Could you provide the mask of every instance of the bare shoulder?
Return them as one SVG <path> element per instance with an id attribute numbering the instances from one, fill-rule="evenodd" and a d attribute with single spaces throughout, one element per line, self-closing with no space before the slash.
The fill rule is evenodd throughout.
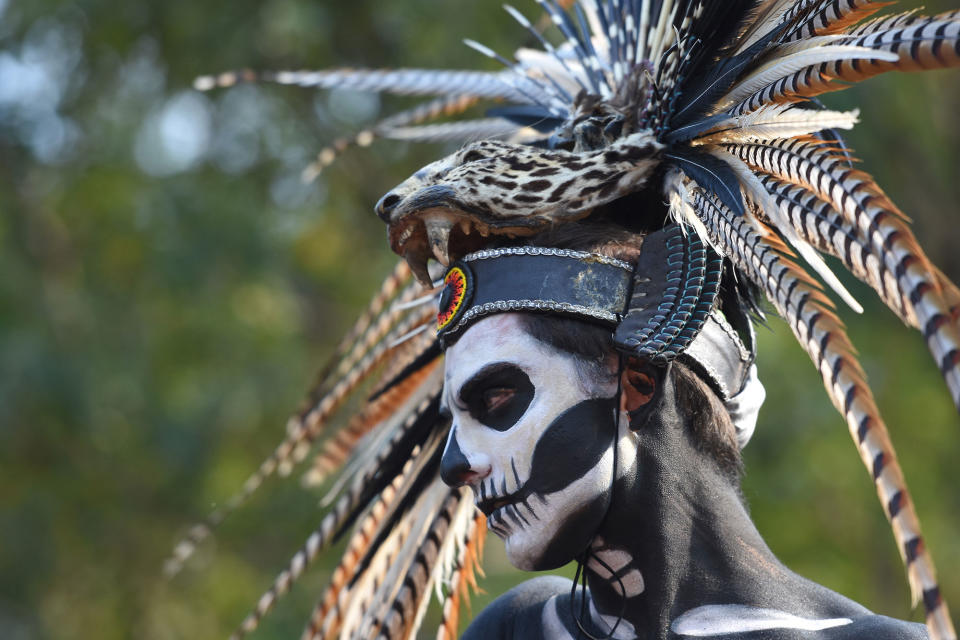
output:
<path id="1" fill-rule="evenodd" d="M 831 618 L 797 616 L 782 611 L 737 605 L 706 605 L 695 609 L 675 619 L 671 625 L 670 638 L 715 638 L 725 640 L 929 640 L 927 629 L 923 624 L 908 622 L 866 612 L 856 616 Z"/>
<path id="2" fill-rule="evenodd" d="M 555 596 L 568 594 L 572 584 L 570 580 L 556 576 L 541 576 L 520 584 L 499 597 L 482 611 L 473 621 L 462 636 L 460 640 L 532 640 L 543 637 L 542 612 L 545 603 Z"/>

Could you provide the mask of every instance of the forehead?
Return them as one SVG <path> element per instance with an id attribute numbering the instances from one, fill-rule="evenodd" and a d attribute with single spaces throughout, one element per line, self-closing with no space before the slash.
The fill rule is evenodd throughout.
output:
<path id="1" fill-rule="evenodd" d="M 445 354 L 445 383 L 455 389 L 471 378 L 475 373 L 487 365 L 496 362 L 507 362 L 514 363 L 526 369 L 549 360 L 568 360 L 569 358 L 544 344 L 528 333 L 521 324 L 519 314 L 511 313 L 503 313 L 484 318 L 473 324 Z"/>

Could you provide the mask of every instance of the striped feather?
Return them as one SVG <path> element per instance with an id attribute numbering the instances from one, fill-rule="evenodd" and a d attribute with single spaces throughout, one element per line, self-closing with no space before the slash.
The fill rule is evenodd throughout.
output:
<path id="1" fill-rule="evenodd" d="M 698 194 L 695 205 L 717 242 L 731 248 L 730 257 L 736 266 L 763 290 L 785 320 L 822 375 L 827 392 L 838 411 L 843 415 L 863 461 L 873 478 L 877 493 L 893 529 L 900 553 L 905 562 L 915 605 L 922 597 L 927 608 L 927 624 L 942 638 L 955 638 L 946 604 L 933 594 L 939 593 L 933 561 L 923 542 L 920 525 L 891 441 L 841 321 L 832 311 L 832 305 L 804 271 L 786 257 L 786 247 L 772 234 L 762 235 L 743 218 L 733 214 L 709 195 Z"/>
<path id="2" fill-rule="evenodd" d="M 483 139 L 508 139 L 520 131 L 521 127 L 510 121 L 503 118 L 485 118 L 471 120 L 411 127 L 397 127 L 384 130 L 381 136 L 389 139 L 428 143 L 446 143 L 450 142 L 465 143 Z"/>
<path id="3" fill-rule="evenodd" d="M 882 256 L 888 267 L 896 276 L 901 294 L 909 299 L 928 346 L 946 381 L 956 406 L 960 407 L 960 333 L 951 318 L 949 306 L 943 299 L 942 289 L 931 265 L 906 223 L 904 216 L 866 173 L 849 167 L 841 155 L 830 146 L 818 141 L 806 140 L 789 140 L 723 146 L 754 169 L 809 189 L 841 212 L 846 222 L 855 227 L 867 238 L 873 251 Z"/>
<path id="4" fill-rule="evenodd" d="M 376 638 L 393 602 L 404 586 L 404 577 L 417 560 L 417 552 L 450 489 L 438 480 L 439 458 L 447 431 L 434 431 L 417 456 L 415 469 L 408 475 L 402 492 L 408 499 L 392 506 L 399 512 L 386 516 L 371 547 L 372 552 L 390 538 L 397 527 L 405 528 L 408 532 L 392 560 L 386 565 L 376 566 L 376 551 L 362 560 L 359 571 L 364 574 L 367 585 L 360 590 L 358 581 L 352 586 L 357 590 L 357 602 L 347 611 L 339 638 Z M 366 578 L 371 573 L 372 580 Z"/>
<path id="5" fill-rule="evenodd" d="M 716 103 L 715 110 L 719 112 L 727 110 L 779 80 L 793 76 L 802 70 L 819 65 L 840 61 L 852 63 L 877 58 L 891 64 L 898 60 L 897 53 L 879 53 L 872 47 L 836 44 L 815 47 L 777 58 L 761 66 L 736 83 L 727 94 Z"/>
<path id="6" fill-rule="evenodd" d="M 441 359 L 436 359 L 419 369 L 410 373 L 384 393 L 364 405 L 358 414 L 353 417 L 345 427 L 339 430 L 324 443 L 322 451 L 315 456 L 312 466 L 304 477 L 304 485 L 309 486 L 319 486 L 333 473 L 340 469 L 351 454 L 359 441 L 382 422 L 395 415 L 402 415 L 404 405 L 430 377 L 441 363 Z M 412 343 L 406 348 L 407 354 L 396 354 L 391 364 L 394 368 L 406 361 L 413 358 L 432 344 L 434 337 L 424 333 L 420 339 Z"/>
<path id="7" fill-rule="evenodd" d="M 810 38 L 820 35 L 837 33 L 867 18 L 883 7 L 891 5 L 895 1 L 855 0 L 802 0 L 795 5 L 804 12 L 803 17 L 795 22 L 784 35 L 781 42 L 789 42 Z"/>
<path id="8" fill-rule="evenodd" d="M 728 164 L 737 175 L 743 192 L 747 199 L 753 203 L 757 211 L 763 212 L 769 219 L 775 229 L 786 239 L 789 244 L 816 272 L 833 291 L 857 313 L 863 313 L 863 308 L 853 297 L 810 244 L 801 238 L 785 214 L 776 204 L 771 196 L 760 181 L 740 159 L 720 149 L 713 149 L 711 153 Z"/>
<path id="9" fill-rule="evenodd" d="M 306 88 L 337 89 L 405 95 L 436 96 L 467 95 L 491 99 L 502 99 L 514 102 L 529 102 L 528 98 L 512 86 L 513 71 L 497 72 L 419 69 L 373 70 L 365 69 L 339 69 L 318 71 L 276 71 L 256 72 L 249 70 L 197 77 L 193 86 L 200 91 L 233 86 L 239 83 L 261 82 L 300 86 Z"/>
<path id="10" fill-rule="evenodd" d="M 396 337 L 408 332 L 412 325 L 418 325 L 432 318 L 432 314 L 420 314 L 393 327 L 399 314 L 388 312 L 378 320 L 344 358 L 332 376 L 337 381 L 326 394 L 313 393 L 320 399 L 289 420 L 287 426 L 287 436 L 246 480 L 240 490 L 209 514 L 204 521 L 191 527 L 186 536 L 176 544 L 170 558 L 165 561 L 164 573 L 169 576 L 176 575 L 198 547 L 227 517 L 238 509 L 275 473 L 282 476 L 289 474 L 293 467 L 307 456 L 312 444 L 322 431 L 332 416 L 392 353 L 387 337 L 391 326 Z"/>
<path id="11" fill-rule="evenodd" d="M 367 509 L 368 504 L 394 483 L 396 474 L 403 474 L 403 481 L 395 499 L 388 503 L 382 521 L 389 521 L 391 512 L 416 482 L 409 477 L 422 473 L 425 463 L 417 454 L 424 439 L 432 442 L 442 437 L 446 430 L 435 431 L 438 390 L 435 383 L 432 395 L 421 401 L 415 409 L 407 414 L 402 424 L 392 429 L 385 445 L 379 448 L 371 463 L 351 476 L 350 486 L 342 492 L 331 510 L 322 519 L 320 524 L 308 538 L 301 550 L 294 556 L 287 569 L 278 576 L 271 588 L 261 596 L 255 609 L 244 621 L 235 633 L 232 639 L 237 640 L 255 629 L 262 618 L 320 551 L 328 546 Z M 432 456 L 431 450 L 426 456 Z"/>
<path id="12" fill-rule="evenodd" d="M 443 600 L 442 619 L 437 631 L 436 640 L 455 640 L 458 636 L 460 609 L 465 602 L 469 606 L 469 591 L 471 587 L 475 592 L 479 589 L 476 577 L 478 573 L 482 575 L 482 562 L 486 530 L 486 517 L 481 513 L 475 510 L 473 519 L 463 536 L 458 556 L 446 584 L 449 588 L 449 595 Z"/>
<path id="13" fill-rule="evenodd" d="M 402 484 L 404 476 L 402 472 L 384 489 L 364 516 L 349 540 L 347 547 L 338 564 L 332 573 L 329 585 L 318 602 L 302 635 L 302 640 L 312 640 L 325 636 L 324 622 L 332 612 L 333 616 L 327 627 L 339 624 L 339 611 L 341 595 L 353 579 L 361 558 L 367 554 L 375 532 L 379 527 L 389 506 L 394 500 Z"/>
<path id="14" fill-rule="evenodd" d="M 805 67 L 779 79 L 754 93 L 729 109 L 729 113 L 737 115 L 751 111 L 765 104 L 791 102 L 846 88 L 849 83 L 858 82 L 887 71 L 918 71 L 960 66 L 960 19 L 955 11 L 939 16 L 929 17 L 912 15 L 901 20 L 899 26 L 877 30 L 845 40 L 845 45 L 867 48 L 887 55 L 868 59 L 833 60 Z"/>
<path id="15" fill-rule="evenodd" d="M 447 495 L 429 527 L 402 581 L 400 589 L 389 605 L 378 634 L 373 637 L 383 640 L 402 640 L 414 637 L 421 624 L 423 615 L 431 593 L 431 588 L 437 564 L 444 544 L 449 541 L 447 535 L 459 508 L 465 500 L 463 490 L 454 488 L 446 488 L 438 481 L 437 486 L 445 488 Z M 472 502 L 467 500 L 472 510 Z"/>
<path id="16" fill-rule="evenodd" d="M 836 209 L 806 188 L 766 175 L 761 177 L 761 181 L 774 198 L 777 205 L 785 214 L 800 235 L 820 251 L 839 258 L 856 277 L 873 288 L 885 303 L 892 310 L 908 325 L 917 328 L 916 316 L 908 299 L 900 293 L 894 273 L 888 268 L 882 257 L 874 253 L 871 246 L 857 228 L 848 224 Z"/>

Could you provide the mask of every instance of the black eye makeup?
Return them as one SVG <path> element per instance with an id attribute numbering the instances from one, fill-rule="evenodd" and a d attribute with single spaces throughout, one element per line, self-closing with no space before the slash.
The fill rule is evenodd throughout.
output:
<path id="1" fill-rule="evenodd" d="M 494 363 L 483 368 L 462 386 L 459 394 L 460 400 L 466 407 L 471 416 L 482 424 L 499 431 L 506 431 L 516 424 L 527 410 L 534 396 L 534 388 L 527 374 L 513 363 Z"/>

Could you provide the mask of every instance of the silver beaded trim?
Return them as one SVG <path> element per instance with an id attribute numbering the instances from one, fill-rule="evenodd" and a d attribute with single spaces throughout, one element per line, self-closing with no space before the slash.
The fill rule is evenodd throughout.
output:
<path id="1" fill-rule="evenodd" d="M 566 313 L 589 317 L 606 322 L 619 323 L 619 315 L 608 311 L 564 302 L 545 300 L 520 299 L 522 300 L 504 300 L 486 303 L 471 308 L 462 316 L 454 327 L 444 332 L 445 336 L 456 334 L 468 323 L 475 318 L 496 313 L 516 311 L 555 312 Z"/>
<path id="2" fill-rule="evenodd" d="M 495 258 L 507 255 L 525 255 L 534 256 L 538 255 L 551 256 L 593 261 L 602 264 L 621 268 L 633 273 L 633 266 L 623 261 L 603 255 L 580 251 L 543 247 L 523 246 L 521 247 L 511 247 L 481 250 L 464 256 L 461 261 L 467 262 Z"/>

